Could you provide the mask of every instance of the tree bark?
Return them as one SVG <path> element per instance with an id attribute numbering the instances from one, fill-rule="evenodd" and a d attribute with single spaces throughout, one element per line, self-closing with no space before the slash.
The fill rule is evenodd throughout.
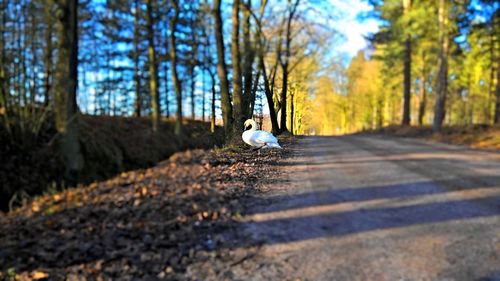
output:
<path id="1" fill-rule="evenodd" d="M 178 77 L 177 66 L 177 55 L 176 42 L 177 22 L 178 24 L 180 10 L 178 0 L 173 0 L 172 2 L 174 9 L 174 15 L 171 19 L 170 28 L 171 28 L 170 37 L 170 54 L 171 66 L 172 78 L 176 94 L 177 106 L 175 134 L 179 137 L 183 136 L 183 132 L 182 117 L 183 117 L 182 110 L 182 89 L 181 82 Z"/>
<path id="2" fill-rule="evenodd" d="M 419 105 L 418 122 L 419 126 L 422 126 L 425 115 L 427 99 L 427 92 L 425 88 L 426 79 L 424 74 L 422 74 L 420 78 L 420 97 L 421 99 Z"/>
<path id="3" fill-rule="evenodd" d="M 50 13 L 49 5 L 47 5 L 45 9 L 46 9 L 47 21 L 47 28 L 45 31 L 45 35 L 46 47 L 44 51 L 44 62 L 45 66 L 44 77 L 44 106 L 48 106 L 51 100 L 51 85 L 52 67 L 53 69 L 52 62 L 52 54 L 53 50 L 52 43 L 52 21 Z"/>
<path id="4" fill-rule="evenodd" d="M 497 59 L 497 71 L 496 76 L 497 76 L 496 80 L 496 84 L 495 97 L 496 98 L 495 105 L 495 109 L 494 124 L 500 124 L 500 55 Z"/>
<path id="5" fill-rule="evenodd" d="M 294 134 L 294 95 L 293 90 L 290 97 L 291 108 L 290 119 L 290 133 Z"/>
<path id="6" fill-rule="evenodd" d="M 218 59 L 217 66 L 217 70 L 219 78 L 221 99 L 222 115 L 224 124 L 224 128 L 226 135 L 226 137 L 230 137 L 233 123 L 232 116 L 232 107 L 229 94 L 229 86 L 227 76 L 227 71 L 225 61 L 224 45 L 223 36 L 223 27 L 221 15 L 221 0 L 214 0 L 214 10 L 213 10 L 215 25 L 215 36 L 217 48 L 217 55 Z"/>
<path id="7" fill-rule="evenodd" d="M 192 59 L 189 66 L 188 72 L 190 79 L 190 93 L 191 97 L 190 101 L 191 109 L 191 119 L 194 120 L 195 120 L 195 69 L 194 62 Z"/>
<path id="8" fill-rule="evenodd" d="M 215 85 L 216 83 L 215 76 L 210 70 L 209 72 L 211 79 L 211 90 L 212 94 L 211 105 L 211 132 L 214 133 L 215 133 L 216 110 L 215 104 L 216 96 L 216 92 Z"/>
<path id="9" fill-rule="evenodd" d="M 78 109 L 76 99 L 76 93 L 78 82 L 77 72 L 78 60 L 78 35 L 77 12 L 78 0 L 60 0 L 56 2 L 58 9 L 56 22 L 58 34 L 58 54 L 56 66 L 55 81 L 55 104 L 56 126 L 57 130 L 61 137 L 60 150 L 66 162 L 66 177 L 72 182 L 76 181 L 79 173 L 83 167 L 84 161 L 81 153 L 79 139 L 79 127 L 78 123 L 79 117 Z"/>
<path id="10" fill-rule="evenodd" d="M 274 134 L 278 134 L 279 132 L 279 127 L 273 98 L 273 94 L 269 84 L 269 81 L 266 72 L 265 64 L 263 55 L 261 52 L 259 55 L 259 62 L 262 73 L 263 76 L 265 93 L 268 104 L 269 109 L 272 128 L 272 133 Z"/>
<path id="11" fill-rule="evenodd" d="M 205 72 L 204 74 L 203 69 L 201 69 L 202 71 L 201 75 L 202 75 L 202 109 L 202 121 L 205 122 L 205 110 L 206 96 L 205 92 L 206 88 L 206 81 Z"/>
<path id="12" fill-rule="evenodd" d="M 410 93 L 411 89 L 411 40 L 410 35 L 407 35 L 405 40 L 404 61 L 404 90 L 403 97 L 404 95 L 403 109 L 403 113 L 402 126 L 409 126 L 411 121 L 411 117 L 410 113 L 411 107 L 410 108 L 411 102 L 411 97 Z M 411 6 L 411 0 L 403 0 L 404 11 L 404 15 L 407 15 Z"/>
<path id="13" fill-rule="evenodd" d="M 258 83 L 261 75 L 261 71 L 260 68 L 257 72 L 256 76 L 255 74 L 253 85 L 250 94 L 250 106 L 249 111 L 247 117 L 249 119 L 253 117 L 253 113 L 255 108 L 256 97 L 256 93 L 258 88 Z"/>
<path id="14" fill-rule="evenodd" d="M 8 91 L 8 82 L 6 68 L 5 33 L 6 33 L 5 29 L 7 18 L 6 20 L 7 8 L 7 1 L 3 0 L 2 3 L 3 3 L 1 13 L 0 36 L 0 106 L 4 106 L 7 107 Z"/>
<path id="15" fill-rule="evenodd" d="M 418 122 L 419 126 L 422 126 L 425 115 L 427 100 L 427 92 L 425 87 L 426 81 L 426 71 L 425 58 L 425 54 L 426 53 L 422 54 L 422 61 L 423 65 L 422 66 L 422 70 L 420 78 L 420 85 L 419 90 L 420 98 L 419 107 L 418 118 Z"/>
<path id="16" fill-rule="evenodd" d="M 243 131 L 243 124 L 245 116 L 243 114 L 242 93 L 241 62 L 239 46 L 239 14 L 240 0 L 233 0 L 232 20 L 233 24 L 232 29 L 232 39 L 231 52 L 232 56 L 233 76 L 233 99 L 234 117 L 233 132 L 238 133 Z"/>
<path id="17" fill-rule="evenodd" d="M 285 53 L 283 62 L 281 63 L 282 69 L 282 88 L 280 101 L 281 105 L 280 133 L 287 132 L 288 130 L 286 125 L 287 121 L 287 93 L 289 69 L 288 68 L 290 55 L 291 41 L 291 24 L 292 22 L 300 0 L 297 0 L 292 6 L 291 0 L 288 0 L 288 5 L 290 10 L 289 15 L 287 21 L 285 43 Z"/>
<path id="18" fill-rule="evenodd" d="M 439 19 L 440 41 L 440 49 L 438 65 L 439 69 L 438 71 L 436 99 L 434 116 L 433 125 L 433 129 L 436 133 L 440 131 L 445 117 L 446 100 L 448 81 L 448 47 L 449 41 L 447 28 L 448 14 L 446 6 L 445 0 L 439 0 Z"/>
<path id="19" fill-rule="evenodd" d="M 244 11 L 243 24 L 244 59 L 243 66 L 243 76 L 244 80 L 243 89 L 243 114 L 245 117 L 245 119 L 252 118 L 253 110 L 253 106 L 255 103 L 255 97 L 252 86 L 253 84 L 252 74 L 253 70 L 253 64 L 255 56 L 255 52 L 250 39 L 250 30 L 251 26 L 250 19 L 251 14 L 249 9 L 251 8 L 251 0 L 247 0 Z"/>
<path id="20" fill-rule="evenodd" d="M 147 12 L 146 16 L 147 26 L 148 48 L 149 68 L 150 80 L 149 78 L 151 100 L 152 116 L 152 128 L 153 132 L 157 132 L 159 126 L 160 116 L 158 82 L 158 68 L 156 58 L 156 52 L 154 38 L 154 33 L 152 9 L 153 9 L 151 0 L 147 0 L 146 3 Z"/>
<path id="21" fill-rule="evenodd" d="M 135 0 L 135 4 L 134 27 L 134 52 L 133 56 L 134 62 L 134 73 L 135 95 L 136 95 L 135 100 L 134 109 L 134 113 L 136 117 L 140 117 L 142 112 L 142 97 L 140 88 L 141 84 L 139 70 L 139 42 L 140 38 L 139 15 L 139 8 L 140 10 L 139 0 Z"/>

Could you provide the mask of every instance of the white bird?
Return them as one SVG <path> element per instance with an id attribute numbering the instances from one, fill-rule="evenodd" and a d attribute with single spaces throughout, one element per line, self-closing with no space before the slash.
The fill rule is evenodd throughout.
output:
<path id="1" fill-rule="evenodd" d="M 244 126 L 246 130 L 242 135 L 242 138 L 244 142 L 251 146 L 256 147 L 255 150 L 259 150 L 263 148 L 275 148 L 282 149 L 278 142 L 277 138 L 271 133 L 266 131 L 257 130 L 257 125 L 255 121 L 251 119 L 245 120 Z"/>

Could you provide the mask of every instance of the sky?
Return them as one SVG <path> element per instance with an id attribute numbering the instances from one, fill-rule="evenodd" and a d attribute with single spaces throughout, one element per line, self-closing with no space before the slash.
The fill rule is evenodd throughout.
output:
<path id="1" fill-rule="evenodd" d="M 344 37 L 337 48 L 336 54 L 344 56 L 349 60 L 360 50 L 368 46 L 368 44 L 363 36 L 376 32 L 379 24 L 375 18 L 368 18 L 362 19 L 364 14 L 371 11 L 372 9 L 367 0 L 329 0 L 331 4 L 339 14 L 337 19 L 334 21 L 336 30 Z"/>

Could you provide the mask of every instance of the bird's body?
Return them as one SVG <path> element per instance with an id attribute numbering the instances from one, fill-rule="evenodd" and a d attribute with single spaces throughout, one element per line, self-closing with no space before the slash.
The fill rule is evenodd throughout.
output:
<path id="1" fill-rule="evenodd" d="M 245 123 L 245 128 L 250 127 L 242 135 L 243 141 L 249 145 L 258 149 L 271 148 L 276 148 L 280 149 L 282 148 L 279 144 L 277 138 L 269 132 L 255 129 L 257 126 L 254 120 L 248 119 Z"/>

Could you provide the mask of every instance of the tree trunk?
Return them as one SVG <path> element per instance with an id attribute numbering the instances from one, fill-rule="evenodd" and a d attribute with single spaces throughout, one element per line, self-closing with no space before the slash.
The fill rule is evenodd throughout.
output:
<path id="1" fill-rule="evenodd" d="M 34 66 L 38 63 L 38 58 L 36 44 L 36 39 L 37 33 L 36 29 L 38 24 L 36 16 L 32 16 L 31 19 L 30 33 L 29 37 L 30 37 L 31 54 L 32 56 L 31 61 L 31 65 Z M 36 101 L 36 97 L 38 93 L 38 89 L 37 82 L 38 82 L 37 73 L 33 70 L 31 74 L 31 78 L 30 101 L 31 105 L 35 105 Z"/>
<path id="2" fill-rule="evenodd" d="M 259 55 L 259 62 L 263 77 L 264 83 L 265 93 L 268 104 L 272 128 L 272 133 L 274 134 L 278 134 L 279 132 L 279 127 L 273 99 L 273 94 L 270 87 L 268 77 L 267 77 L 264 59 L 262 52 Z"/>
<path id="3" fill-rule="evenodd" d="M 139 42 L 140 38 L 139 15 L 139 8 L 140 10 L 139 0 L 135 0 L 134 31 L 134 52 L 133 56 L 134 62 L 134 74 L 135 92 L 136 98 L 135 96 L 134 112 L 136 117 L 140 117 L 142 112 L 142 97 L 140 87 L 141 87 L 140 83 L 141 83 L 140 79 L 139 68 Z"/>
<path id="4" fill-rule="evenodd" d="M 49 5 L 47 5 L 45 9 L 46 9 L 47 21 L 47 28 L 45 32 L 45 37 L 46 45 L 44 57 L 45 70 L 44 77 L 44 106 L 48 106 L 51 100 L 51 87 L 52 65 L 52 54 L 53 50 L 52 43 L 52 21 L 50 13 Z"/>
<path id="5" fill-rule="evenodd" d="M 254 78 L 253 86 L 250 93 L 250 108 L 247 117 L 249 119 L 253 117 L 254 108 L 255 108 L 256 97 L 256 93 L 258 88 L 258 83 L 261 75 L 261 71 L 260 68 L 257 72 L 257 73 Z"/>
<path id="6" fill-rule="evenodd" d="M 190 102 L 191 108 L 191 119 L 194 120 L 195 120 L 195 68 L 193 60 L 192 62 L 191 60 L 190 64 L 188 72 L 189 72 L 190 80 L 190 92 L 191 98 Z"/>
<path id="7" fill-rule="evenodd" d="M 411 119 L 410 111 L 411 107 L 411 98 L 410 94 L 411 88 L 411 39 L 409 34 L 405 40 L 404 61 L 404 90 L 403 97 L 404 95 L 403 109 L 403 113 L 402 126 L 406 126 L 410 125 Z M 403 0 L 404 14 L 407 15 L 409 11 L 411 4 L 411 0 Z"/>
<path id="8" fill-rule="evenodd" d="M 287 20 L 285 43 L 285 55 L 284 60 L 281 64 L 282 68 L 282 83 L 281 100 L 280 98 L 281 106 L 280 133 L 287 132 L 288 130 L 286 125 L 287 121 L 287 93 L 289 69 L 288 68 L 290 55 L 291 41 L 292 40 L 291 35 L 291 24 L 293 20 L 297 7 L 300 1 L 298 0 L 292 5 L 290 0 L 289 0 L 288 5 L 290 10 L 288 19 Z"/>
<path id="9" fill-rule="evenodd" d="M 294 94 L 292 91 L 290 98 L 291 105 L 290 122 L 290 133 L 294 134 Z"/>
<path id="10" fill-rule="evenodd" d="M 495 95 L 496 99 L 495 104 L 495 109 L 494 124 L 500 124 L 500 55 L 497 59 L 497 70 L 496 77 L 497 75 L 496 82 L 496 86 Z"/>
<path id="11" fill-rule="evenodd" d="M 423 72 L 420 78 L 420 89 L 419 87 L 420 93 L 420 97 L 421 99 L 419 105 L 418 122 L 419 126 L 422 126 L 425 115 L 427 99 L 427 93 L 425 88 L 426 78 L 424 73 Z"/>
<path id="12" fill-rule="evenodd" d="M 229 94 L 229 86 L 227 76 L 227 71 L 225 61 L 224 45 L 223 34 L 223 27 L 221 15 L 221 0 L 214 0 L 214 12 L 213 10 L 215 25 L 215 36 L 217 48 L 217 53 L 218 59 L 217 66 L 217 70 L 219 78 L 220 88 L 221 101 L 222 115 L 224 124 L 224 128 L 226 135 L 226 137 L 230 137 L 233 122 L 232 119 L 232 107 Z"/>
<path id="13" fill-rule="evenodd" d="M 146 16 L 147 26 L 148 48 L 149 68 L 150 80 L 149 78 L 151 102 L 152 114 L 152 131 L 157 133 L 160 119 L 159 97 L 158 84 L 158 68 L 156 58 L 156 52 L 154 38 L 154 33 L 152 9 L 152 4 L 151 0 L 147 0 L 146 3 L 147 12 Z"/>
<path id="14" fill-rule="evenodd" d="M 73 183 L 77 180 L 79 172 L 82 170 L 84 162 L 83 157 L 81 153 L 79 139 L 79 127 L 78 123 L 79 117 L 76 99 L 76 93 L 78 82 L 77 72 L 78 60 L 78 35 L 77 12 L 78 0 L 61 0 L 56 2 L 58 10 L 58 18 L 56 19 L 58 35 L 58 54 L 56 66 L 55 81 L 55 104 L 56 126 L 57 130 L 61 137 L 60 149 L 66 163 L 67 178 Z"/>
<path id="15" fill-rule="evenodd" d="M 232 20 L 233 24 L 232 29 L 232 39 L 231 52 L 232 56 L 233 76 L 233 99 L 234 117 L 233 132 L 238 133 L 243 131 L 243 124 L 245 116 L 243 115 L 242 92 L 242 87 L 241 68 L 240 64 L 241 62 L 239 46 L 239 14 L 240 0 L 233 0 Z"/>
<path id="16" fill-rule="evenodd" d="M 244 79 L 243 90 L 243 114 L 245 117 L 245 119 L 252 117 L 253 110 L 253 106 L 255 103 L 255 97 L 252 86 L 253 84 L 252 76 L 253 68 L 253 64 L 255 53 L 251 43 L 250 36 L 250 28 L 251 30 L 250 18 L 251 14 L 249 10 L 251 6 L 251 0 L 247 0 L 244 11 L 243 26 L 244 57 L 243 68 L 243 75 Z"/>
<path id="17" fill-rule="evenodd" d="M 420 98 L 418 116 L 418 122 L 419 126 L 422 126 L 425 115 L 427 100 L 427 92 L 425 87 L 426 81 L 426 72 L 425 53 L 423 53 L 422 56 L 422 63 L 423 63 L 421 72 L 420 81 L 420 85 L 419 90 Z"/>
<path id="18" fill-rule="evenodd" d="M 448 47 L 449 41 L 447 29 L 448 14 L 446 6 L 445 0 L 440 0 L 439 5 L 439 19 L 440 41 L 441 46 L 439 55 L 438 66 L 437 88 L 436 97 L 435 110 L 434 115 L 433 128 L 435 132 L 440 132 L 445 116 L 446 101 L 448 78 Z"/>
<path id="19" fill-rule="evenodd" d="M 7 107 L 8 91 L 8 87 L 6 70 L 6 66 L 5 35 L 6 31 L 5 30 L 6 23 L 7 5 L 7 1 L 3 0 L 2 3 L 3 3 L 2 8 L 0 12 L 1 13 L 0 34 L 0 107 L 3 106 Z"/>
<path id="20" fill-rule="evenodd" d="M 165 110 L 166 118 L 169 118 L 170 116 L 170 102 L 169 97 L 168 82 L 169 78 L 168 73 L 168 63 L 169 63 L 168 61 L 164 63 L 164 74 L 165 92 Z M 165 35 L 165 39 L 166 38 L 169 36 Z M 168 49 L 165 51 L 168 52 Z"/>
<path id="21" fill-rule="evenodd" d="M 202 78 L 202 121 L 205 122 L 205 110 L 206 96 L 205 92 L 206 88 L 206 78 L 205 74 L 202 68 L 202 74 L 201 72 Z"/>
<path id="22" fill-rule="evenodd" d="M 215 130 L 216 112 L 215 102 L 216 98 L 216 93 L 215 84 L 216 86 L 215 75 L 210 71 L 209 71 L 211 79 L 211 90 L 212 94 L 211 105 L 211 132 L 215 134 Z"/>
<path id="23" fill-rule="evenodd" d="M 180 11 L 178 1 L 174 0 L 172 2 L 175 11 L 174 15 L 171 19 L 170 28 L 171 28 L 170 37 L 170 54 L 172 78 L 176 95 L 177 107 L 176 119 L 175 134 L 179 137 L 183 136 L 182 113 L 182 91 L 181 82 L 178 77 L 177 66 L 177 56 L 176 41 L 177 23 L 179 19 L 179 15 Z"/>

